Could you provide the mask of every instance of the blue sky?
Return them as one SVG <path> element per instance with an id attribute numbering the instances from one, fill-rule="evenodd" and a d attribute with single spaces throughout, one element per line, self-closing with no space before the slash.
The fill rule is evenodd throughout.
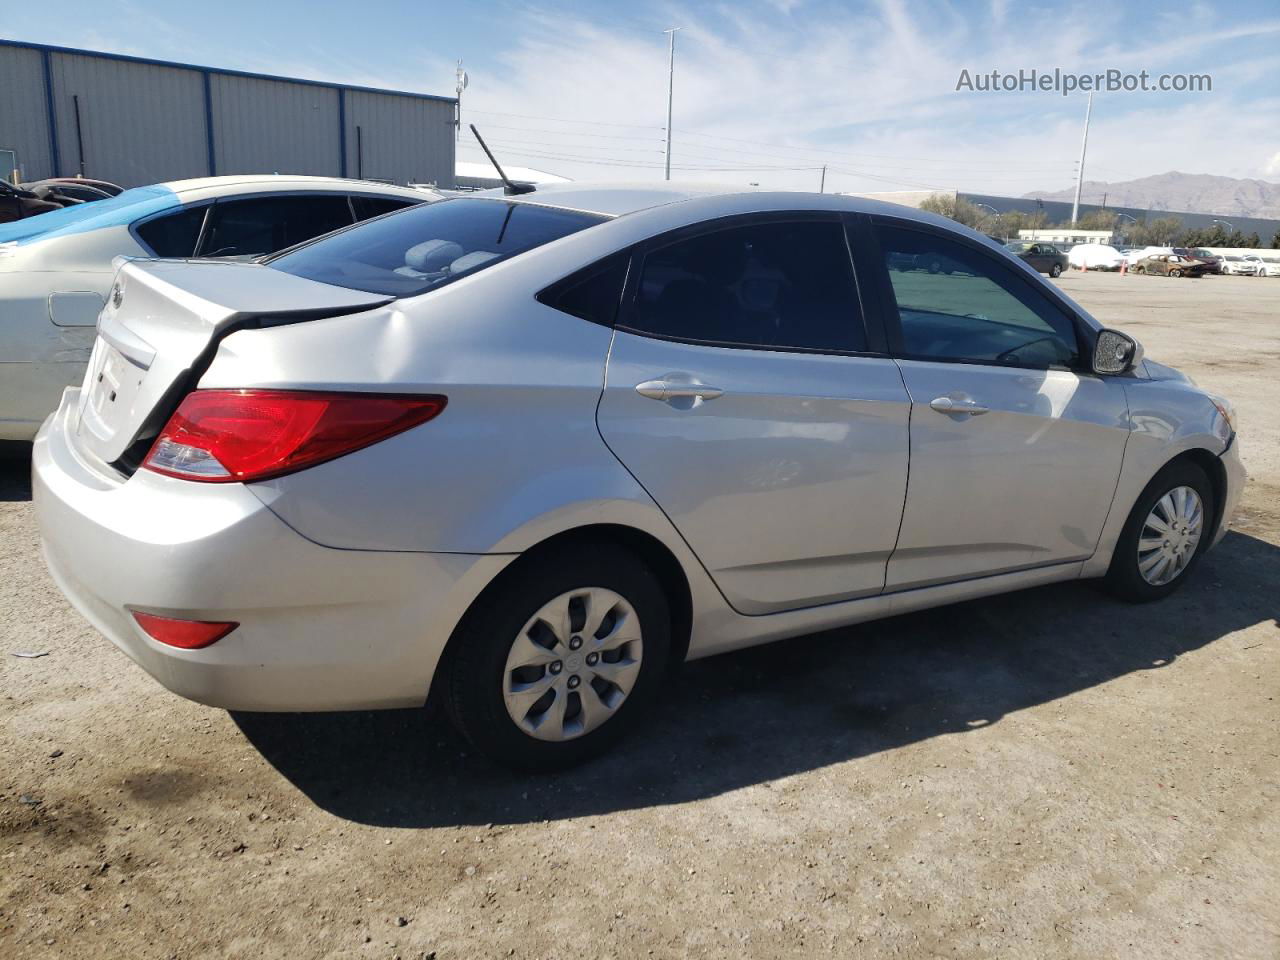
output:
<path id="1" fill-rule="evenodd" d="M 1101 93 L 1095 96 L 1086 178 L 1116 181 L 1174 170 L 1280 181 L 1280 5 L 1270 0 L 1219 3 L 1057 2 L 890 0 L 844 3 L 792 0 L 632 5 L 598 2 L 530 4 L 497 0 L 444 4 L 383 0 L 325 5 L 287 0 L 180 5 L 146 1 L 62 0 L 56 17 L 36 15 L 27 5 L 0 6 L 0 37 L 304 77 L 435 93 L 452 93 L 455 60 L 462 57 L 472 83 L 463 99 L 463 122 L 476 122 L 503 159 L 581 179 L 647 179 L 661 175 L 666 99 L 666 26 L 681 26 L 677 41 L 673 177 L 816 188 L 824 162 L 829 190 L 948 188 L 1007 194 L 1066 187 L 1073 181 L 1085 104 L 1084 94 L 956 92 L 960 72 L 1048 70 L 1211 74 L 1214 89 L 1200 93 Z M 477 149 L 464 139 L 459 157 L 478 160 Z"/>

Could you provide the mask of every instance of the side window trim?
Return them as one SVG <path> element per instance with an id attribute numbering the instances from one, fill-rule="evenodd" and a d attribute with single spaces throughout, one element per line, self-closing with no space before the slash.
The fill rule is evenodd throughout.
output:
<path id="1" fill-rule="evenodd" d="M 784 353 L 797 353 L 839 356 L 887 356 L 886 352 L 871 349 L 876 342 L 867 321 L 866 304 L 861 300 L 863 280 L 859 277 L 857 260 L 851 256 L 850 266 L 861 309 L 867 350 L 854 351 L 705 340 L 695 338 L 654 333 L 643 329 L 636 322 L 638 290 L 645 258 L 652 252 L 691 238 L 731 229 L 769 223 L 808 222 L 839 223 L 843 229 L 847 255 L 851 255 L 846 216 L 836 210 L 788 210 L 731 215 L 684 226 L 648 238 L 633 246 L 624 292 L 615 323 L 615 328 L 634 335 L 659 340 L 703 346 Z M 850 317 L 850 322 L 857 322 L 857 318 Z"/>
<path id="2" fill-rule="evenodd" d="M 977 359 L 917 356 L 905 351 L 900 317 L 896 298 L 880 243 L 880 229 L 884 227 L 906 230 L 956 243 L 981 256 L 1006 278 L 1030 297 L 1037 298 L 1069 322 L 1076 342 L 1077 363 L 1071 367 L 1052 365 L 1048 369 L 1059 369 L 1092 375 L 1087 359 L 1093 352 L 1092 338 L 1085 333 L 1089 329 L 1076 312 L 1065 303 L 1037 288 L 1031 281 L 980 244 L 972 242 L 969 238 L 939 229 L 930 224 L 885 215 L 871 215 L 870 220 L 877 261 L 878 286 L 883 296 L 882 316 L 888 336 L 889 353 L 897 360 L 922 360 L 941 363 L 958 363 L 1002 369 L 1046 369 L 1040 366 L 1011 363 L 997 364 Z"/>
<path id="3" fill-rule="evenodd" d="M 556 302 L 565 291 L 595 277 L 599 273 L 609 269 L 611 260 L 625 258 L 626 262 L 623 272 L 623 282 L 619 288 L 619 297 L 609 323 L 604 324 L 586 317 L 576 317 L 582 320 L 615 329 L 623 304 L 632 288 L 631 281 L 635 271 L 635 247 L 625 247 L 599 258 L 544 287 L 533 296 L 537 301 L 553 309 L 558 309 Z"/>
<path id="4" fill-rule="evenodd" d="M 424 198 L 420 201 L 402 196 L 374 193 L 353 193 L 346 194 L 348 209 L 352 218 L 351 225 L 367 222 L 368 219 L 374 219 L 379 216 L 384 216 L 428 201 Z M 397 208 L 380 213 L 361 221 L 356 211 L 356 201 L 361 199 L 370 200 L 383 200 L 398 203 Z"/>
<path id="5" fill-rule="evenodd" d="M 210 209 L 216 201 L 212 200 L 205 200 L 182 205 L 177 209 L 165 210 L 140 219 L 130 224 L 128 228 L 130 234 L 139 245 L 153 257 L 161 257 L 141 236 L 139 228 L 162 218 L 176 215 L 186 210 L 203 208 L 204 214 L 191 257 L 196 257 L 200 248 L 208 222 Z"/>
<path id="6" fill-rule="evenodd" d="M 884 271 L 879 248 L 878 238 L 869 217 L 863 212 L 844 216 L 846 242 L 853 261 L 856 280 L 870 354 L 888 356 L 890 343 L 885 313 L 886 303 L 881 275 Z"/>

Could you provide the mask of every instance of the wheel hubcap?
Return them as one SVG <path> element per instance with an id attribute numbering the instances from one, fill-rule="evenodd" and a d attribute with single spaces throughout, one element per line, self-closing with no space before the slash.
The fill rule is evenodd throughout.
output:
<path id="1" fill-rule="evenodd" d="M 616 713 L 639 676 L 643 647 L 640 623 L 632 606 L 619 594 L 604 588 L 587 588 L 566 592 L 547 603 L 528 621 L 513 642 L 503 674 L 503 696 L 508 715 L 524 733 L 541 740 L 560 741 L 577 738 L 600 726 Z"/>
<path id="2" fill-rule="evenodd" d="M 1203 529 L 1203 504 L 1195 490 L 1187 486 L 1180 486 L 1168 492 L 1154 505 L 1145 522 L 1139 538 L 1137 550 L 1139 570 L 1145 581 L 1154 586 L 1160 586 L 1171 582 L 1183 572 L 1195 554 Z"/>

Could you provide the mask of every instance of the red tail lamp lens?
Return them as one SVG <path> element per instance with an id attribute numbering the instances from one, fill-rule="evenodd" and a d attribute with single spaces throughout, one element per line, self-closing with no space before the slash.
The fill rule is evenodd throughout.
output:
<path id="1" fill-rule="evenodd" d="M 142 466 L 163 475 L 204 482 L 251 482 L 288 474 L 363 448 L 434 418 L 444 409 L 447 399 L 439 396 L 268 390 L 195 390 L 184 399 L 155 442 Z"/>
<path id="2" fill-rule="evenodd" d="M 134 611 L 131 613 L 139 625 L 149 636 L 161 643 L 183 649 L 200 649 L 210 646 L 230 633 L 240 625 L 236 622 L 214 622 L 177 619 Z"/>

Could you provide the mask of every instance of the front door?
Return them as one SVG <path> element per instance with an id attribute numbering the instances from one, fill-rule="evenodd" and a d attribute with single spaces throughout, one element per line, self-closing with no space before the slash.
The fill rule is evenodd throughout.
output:
<path id="1" fill-rule="evenodd" d="M 1120 382 L 1085 372 L 1073 317 L 992 253 L 940 234 L 881 222 L 877 232 L 885 263 L 902 263 L 905 255 L 944 256 L 962 266 L 948 275 L 890 268 L 890 340 L 911 399 L 911 470 L 901 532 L 887 571 L 887 589 L 896 590 L 1084 559 L 1093 554 L 1116 487 L 1128 433 L 1128 409 Z"/>
<path id="2" fill-rule="evenodd" d="M 902 514 L 908 463 L 908 398 L 895 362 L 871 351 L 842 222 L 836 217 L 784 213 L 656 240 L 635 256 L 609 359 L 598 419 L 604 440 L 677 527 L 731 604 L 742 613 L 766 613 L 881 593 Z"/>

